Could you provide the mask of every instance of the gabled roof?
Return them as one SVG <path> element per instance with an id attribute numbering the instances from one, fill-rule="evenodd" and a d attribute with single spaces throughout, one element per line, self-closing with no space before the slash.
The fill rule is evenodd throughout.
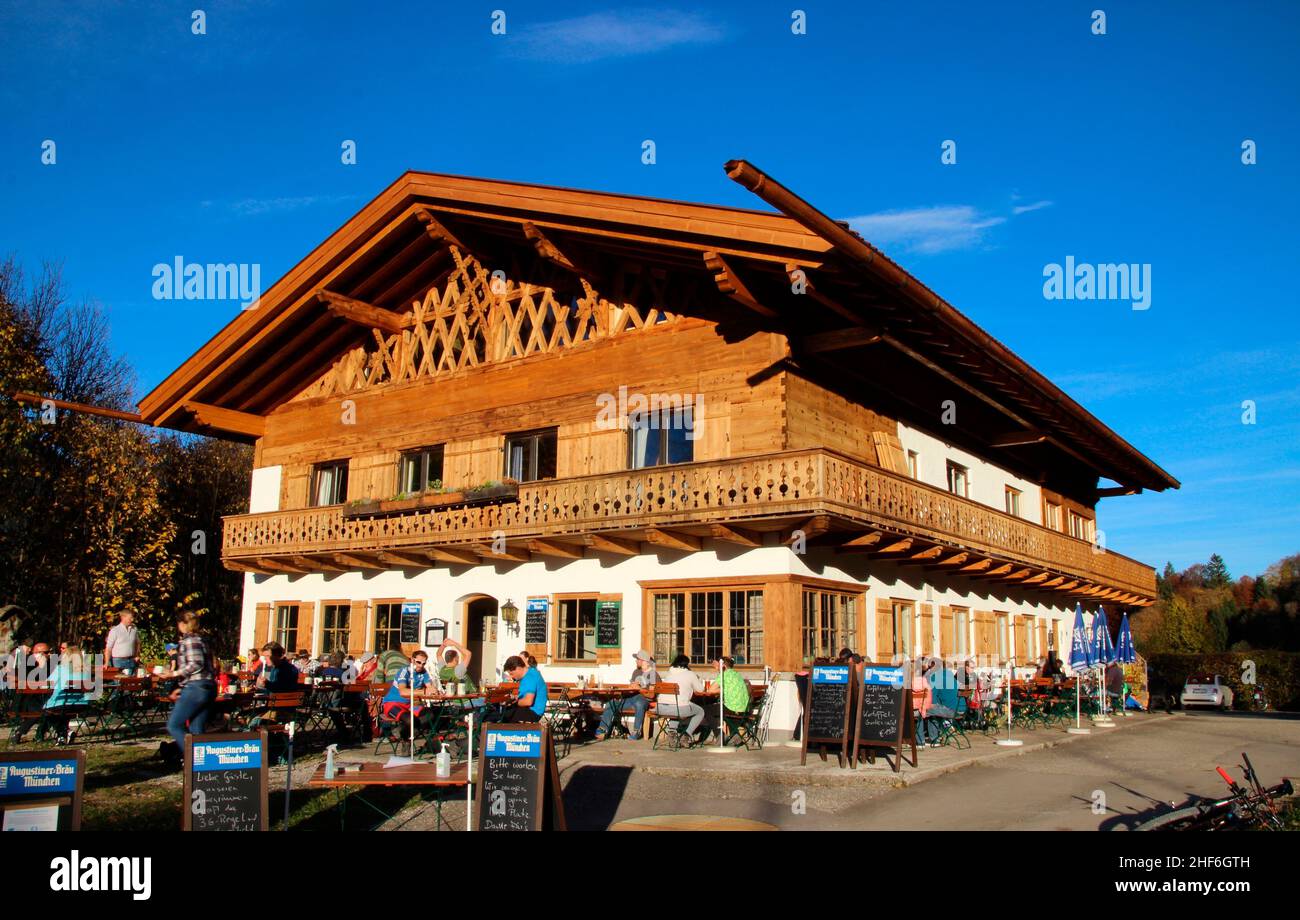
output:
<path id="1" fill-rule="evenodd" d="M 1043 445 L 1130 489 L 1176 487 L 1179 483 L 1002 345 L 874 248 L 742 160 L 727 164 L 729 175 L 778 208 L 780 213 L 421 172 L 406 172 L 265 292 L 257 306 L 241 314 L 140 401 L 140 414 L 151 424 L 250 440 L 260 434 L 264 416 L 294 396 L 370 333 L 358 317 L 387 325 L 452 268 L 447 248 L 454 243 L 489 264 L 499 264 L 521 253 L 540 254 L 556 265 L 592 279 L 627 260 L 700 280 L 699 312 L 708 318 L 786 333 L 791 341 L 790 370 L 880 385 L 860 373 L 863 365 L 970 393 L 988 428 L 1003 424 L 1007 449 L 1030 452 Z M 792 278 L 812 297 L 791 294 Z"/>

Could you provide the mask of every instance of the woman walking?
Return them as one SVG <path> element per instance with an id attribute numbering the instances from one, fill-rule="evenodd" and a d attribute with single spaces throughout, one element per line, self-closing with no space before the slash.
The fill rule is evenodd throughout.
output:
<path id="1" fill-rule="evenodd" d="M 201 734 L 207 725 L 217 693 L 215 677 L 215 661 L 205 641 L 198 633 L 198 615 L 189 611 L 182 611 L 177 618 L 177 625 L 181 634 L 176 664 L 169 676 L 179 681 L 172 695 L 174 703 L 167 725 L 167 730 L 174 740 L 170 747 L 165 741 L 159 752 L 170 765 L 179 766 L 182 762 L 186 733 Z"/>

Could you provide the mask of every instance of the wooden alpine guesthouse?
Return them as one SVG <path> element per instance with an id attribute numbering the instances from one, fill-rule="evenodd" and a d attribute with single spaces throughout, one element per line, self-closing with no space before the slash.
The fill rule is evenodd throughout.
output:
<path id="1" fill-rule="evenodd" d="M 147 423 L 255 443 L 249 512 L 224 519 L 223 562 L 246 573 L 241 648 L 276 640 L 293 649 L 371 651 L 436 643 L 444 630 L 475 648 L 478 676 L 492 676 L 505 658 L 527 647 L 549 679 L 627 680 L 637 648 L 653 649 L 662 667 L 680 651 L 700 666 L 725 653 L 746 669 L 772 668 L 784 680 L 811 658 L 848 646 L 876 661 L 930 654 L 1031 667 L 1052 648 L 1067 648 L 1076 603 L 1113 614 L 1154 600 L 1154 570 L 1107 547 L 1095 531 L 1099 498 L 1179 486 L 1175 479 L 878 250 L 743 160 L 729 162 L 726 173 L 775 209 L 759 211 L 417 172 L 403 174 L 148 395 L 139 408 Z M 796 712 L 792 681 L 773 714 L 773 730 L 790 729 Z"/>

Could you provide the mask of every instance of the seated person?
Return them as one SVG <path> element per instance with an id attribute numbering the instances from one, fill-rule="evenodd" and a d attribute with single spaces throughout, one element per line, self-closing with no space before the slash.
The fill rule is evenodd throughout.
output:
<path id="1" fill-rule="evenodd" d="M 328 681 L 343 681 L 344 673 L 341 657 L 337 652 L 323 657 L 313 676 Z"/>
<path id="2" fill-rule="evenodd" d="M 343 683 L 349 684 L 358 682 L 359 676 L 359 670 L 355 658 L 350 654 L 343 659 L 342 666 L 342 675 L 341 679 Z"/>
<path id="3" fill-rule="evenodd" d="M 85 705 L 84 686 L 90 675 L 86 674 L 84 659 L 79 649 L 69 648 L 61 658 L 49 681 L 53 692 L 44 705 L 46 723 L 54 729 L 59 744 L 71 744 L 75 732 L 69 729 L 71 716 Z"/>
<path id="4" fill-rule="evenodd" d="M 740 672 L 736 671 L 734 659 L 729 657 L 725 657 L 715 664 L 721 666 L 721 692 L 724 709 L 728 712 L 742 715 L 748 711 L 751 700 L 750 688 Z"/>
<path id="5" fill-rule="evenodd" d="M 712 707 L 707 710 L 691 700 L 695 694 L 705 692 L 703 680 L 690 669 L 690 658 L 685 655 L 677 655 L 663 682 L 677 684 L 678 690 L 676 695 L 660 694 L 657 699 L 657 710 L 660 714 L 676 716 L 687 721 L 685 733 L 696 744 L 706 743 L 717 726 L 716 715 Z"/>
<path id="6" fill-rule="evenodd" d="M 396 674 L 381 703 L 381 711 L 385 720 L 391 722 L 403 722 L 411 718 L 411 709 L 414 704 L 414 717 L 423 728 L 431 723 L 432 713 L 428 707 L 419 705 L 414 695 L 433 687 L 433 679 L 427 668 L 429 654 L 420 648 L 412 654 L 409 664 Z"/>
<path id="7" fill-rule="evenodd" d="M 924 730 L 927 741 L 938 740 L 942 730 L 942 720 L 955 718 L 959 703 L 958 684 L 956 674 L 946 666 L 942 666 L 936 661 L 931 661 L 926 672 L 926 678 L 931 694 L 930 701 L 924 722 Z"/>
<path id="8" fill-rule="evenodd" d="M 468 669 L 474 654 L 453 638 L 446 638 L 438 650 L 438 656 L 443 663 L 438 672 L 438 678 L 444 684 L 453 684 L 462 680 L 466 685 L 466 691 L 470 693 L 478 692 L 476 684 L 468 674 Z"/>
<path id="9" fill-rule="evenodd" d="M 374 680 L 389 682 L 393 681 L 398 674 L 408 667 L 408 661 L 401 651 L 394 649 L 390 649 L 378 654 L 378 665 L 375 673 Z"/>
<path id="10" fill-rule="evenodd" d="M 382 677 L 377 677 L 379 666 L 378 657 L 372 652 L 364 652 L 357 662 L 357 673 L 356 682 L 370 683 L 376 680 L 382 680 Z"/>
<path id="11" fill-rule="evenodd" d="M 629 735 L 630 740 L 640 740 L 645 714 L 649 707 L 650 701 L 642 692 L 623 700 L 610 700 L 606 705 L 598 728 L 595 734 L 596 740 L 604 740 L 616 719 L 629 713 L 633 716 L 633 730 Z M 644 689 L 652 689 L 660 681 L 654 660 L 649 651 L 641 649 L 634 654 L 635 667 L 630 679 L 630 683 Z"/>
<path id="12" fill-rule="evenodd" d="M 512 710 L 504 714 L 503 721 L 527 723 L 540 721 L 545 711 L 548 699 L 548 688 L 540 673 L 535 667 L 531 667 L 519 656 L 512 656 L 504 663 L 504 669 L 511 679 L 519 683 L 515 696 L 515 704 Z"/>
<path id="13" fill-rule="evenodd" d="M 269 657 L 256 682 L 257 690 L 263 693 L 283 693 L 296 691 L 300 688 L 297 669 L 288 658 L 284 648 L 277 643 L 272 642 L 263 646 L 262 650 Z"/>

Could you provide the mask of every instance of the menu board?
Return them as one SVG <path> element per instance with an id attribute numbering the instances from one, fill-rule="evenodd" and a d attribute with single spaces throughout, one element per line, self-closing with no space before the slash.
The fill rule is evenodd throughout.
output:
<path id="1" fill-rule="evenodd" d="M 481 732 L 481 757 L 476 785 L 475 828 L 481 831 L 526 831 L 564 828 L 564 816 L 554 750 L 547 725 L 541 724 L 485 724 Z"/>
<path id="2" fill-rule="evenodd" d="M 182 826 L 184 830 L 207 831 L 264 831 L 268 829 L 267 754 L 267 734 L 263 732 L 190 735 L 186 740 Z"/>
<path id="3" fill-rule="evenodd" d="M 547 621 L 549 602 L 547 598 L 532 598 L 527 601 L 527 607 L 525 615 L 525 643 L 531 645 L 545 645 L 547 641 Z"/>
<path id="4" fill-rule="evenodd" d="M 81 750 L 0 753 L 0 827 L 5 831 L 34 830 L 79 830 L 80 826 L 85 770 L 85 752 Z"/>
<path id="5" fill-rule="evenodd" d="M 599 601 L 596 608 L 596 648 L 617 648 L 621 646 L 621 601 Z"/>
<path id="6" fill-rule="evenodd" d="M 402 604 L 400 626 L 400 643 L 405 644 L 420 644 L 420 618 L 422 606 L 420 602 L 407 602 Z"/>
<path id="7" fill-rule="evenodd" d="M 907 687 L 906 674 L 902 667 L 884 665 L 864 664 L 858 684 L 858 696 L 854 726 L 853 756 L 851 760 L 856 764 L 856 753 L 861 748 L 895 748 L 896 757 L 892 765 L 895 772 L 899 769 L 904 743 L 910 743 L 912 747 L 912 766 L 916 765 L 915 737 L 908 738 L 911 690 Z"/>

